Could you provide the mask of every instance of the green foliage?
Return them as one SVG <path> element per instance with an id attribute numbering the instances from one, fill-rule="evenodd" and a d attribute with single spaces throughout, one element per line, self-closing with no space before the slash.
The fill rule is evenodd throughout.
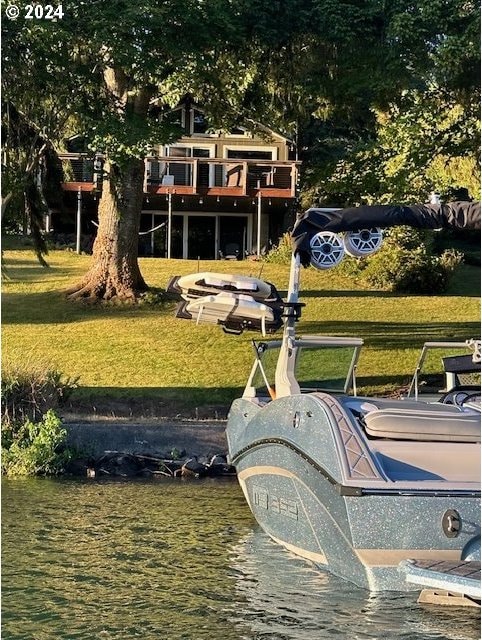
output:
<path id="1" fill-rule="evenodd" d="M 395 246 L 408 250 L 415 250 L 423 244 L 428 252 L 433 252 L 433 248 L 435 244 L 435 236 L 433 230 L 425 229 L 417 229 L 407 226 L 400 226 L 387 229 L 383 232 L 384 244 Z"/>
<path id="2" fill-rule="evenodd" d="M 313 113 L 316 118 L 302 132 L 303 158 L 311 162 L 304 175 L 303 203 L 306 208 L 316 203 L 340 206 L 359 204 L 424 201 L 432 190 L 445 194 L 449 187 L 465 186 L 475 198 L 480 191 L 480 73 L 480 8 L 475 2 L 460 0 L 423 0 L 415 4 L 403 1 L 387 4 L 372 16 L 381 26 L 379 52 L 385 47 L 389 53 L 382 73 L 387 93 L 377 89 L 380 69 L 374 61 L 366 75 L 365 101 L 353 100 L 349 118 L 340 119 L 340 110 L 329 114 Z M 371 55 L 369 44 L 366 52 L 360 51 L 356 64 L 368 63 Z"/>
<path id="3" fill-rule="evenodd" d="M 66 436 L 66 430 L 61 426 L 61 422 L 52 409 L 48 411 L 39 422 L 27 421 L 8 430 L 5 438 L 2 427 L 2 456 L 1 465 L 2 473 L 9 476 L 42 475 L 59 474 L 71 457 L 69 450 L 62 446 Z"/>
<path id="4" fill-rule="evenodd" d="M 274 246 L 263 259 L 265 262 L 277 264 L 290 264 L 293 250 L 290 233 L 285 233 L 280 239 L 278 245 Z"/>
<path id="5" fill-rule="evenodd" d="M 89 149 L 93 152 L 101 150 L 114 162 L 120 166 L 125 165 L 130 159 L 135 158 L 141 159 L 148 155 L 155 144 L 170 144 L 180 137 L 178 128 L 166 123 L 140 117 L 131 117 L 127 120 L 121 121 L 116 117 L 110 115 L 101 120 L 96 122 L 87 130 L 86 135 L 89 140 Z"/>
<path id="6" fill-rule="evenodd" d="M 373 285 L 393 291 L 406 293 L 429 294 L 441 293 L 445 291 L 454 268 L 461 262 L 462 258 L 460 254 L 446 251 L 439 257 L 431 255 L 423 245 L 414 250 L 408 250 L 400 247 L 392 246 L 376 257 L 371 260 L 364 271 L 364 276 L 367 282 Z"/>
<path id="7" fill-rule="evenodd" d="M 345 154 L 334 156 L 317 169 L 311 169 L 311 174 L 307 174 L 308 187 L 307 192 L 312 199 L 340 205 L 362 203 L 425 202 L 431 190 L 444 194 L 454 187 L 465 186 L 474 197 L 480 192 L 480 173 L 478 143 L 480 136 L 480 127 L 478 115 L 474 110 L 457 104 L 438 89 L 408 92 L 386 112 L 378 112 L 376 124 L 371 138 L 346 145 Z"/>
<path id="8" fill-rule="evenodd" d="M 1 427 L 2 445 L 2 473 L 9 475 L 58 474 L 70 458 L 70 452 L 62 446 L 66 433 L 54 411 L 61 400 L 65 399 L 76 385 L 76 381 L 66 378 L 58 371 L 52 368 L 39 365 L 24 367 L 5 365 L 2 371 L 2 423 Z"/>
<path id="9" fill-rule="evenodd" d="M 478 153 L 471 155 L 458 156 L 438 155 L 433 158 L 427 168 L 426 174 L 430 184 L 434 185 L 434 190 L 441 194 L 444 201 L 452 199 L 451 194 L 452 189 L 460 185 L 465 186 L 474 199 L 478 199 L 480 192 L 481 185 L 480 176 L 480 167 L 477 159 Z"/>
<path id="10" fill-rule="evenodd" d="M 9 430 L 14 429 L 16 425 L 32 420 L 37 420 L 49 410 L 57 407 L 61 401 L 66 399 L 71 392 L 76 386 L 78 380 L 66 377 L 56 369 L 38 364 L 31 364 L 23 367 L 16 365 L 5 364 L 2 368 L 2 437 L 7 439 L 7 445 L 10 441 Z"/>
<path id="11" fill-rule="evenodd" d="M 433 239 L 424 231 L 415 231 L 406 227 L 392 228 L 386 232 L 384 242 L 381 249 L 376 253 L 362 260 L 345 258 L 345 262 L 340 265 L 339 270 L 347 275 L 355 276 L 372 286 L 394 292 L 432 295 L 445 292 L 455 269 L 463 260 L 463 254 L 450 249 L 446 250 L 440 255 L 435 255 L 433 251 L 434 247 Z"/>

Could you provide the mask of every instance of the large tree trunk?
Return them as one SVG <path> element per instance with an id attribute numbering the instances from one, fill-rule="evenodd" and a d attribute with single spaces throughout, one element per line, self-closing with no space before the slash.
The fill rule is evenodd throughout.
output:
<path id="1" fill-rule="evenodd" d="M 133 159 L 121 168 L 107 162 L 104 167 L 105 175 L 102 194 L 98 210 L 99 226 L 93 249 L 92 266 L 82 281 L 68 292 L 70 299 L 83 298 L 93 301 L 118 299 L 128 301 L 135 301 L 140 293 L 148 289 L 138 266 L 138 237 L 143 196 L 144 164 L 142 160 Z"/>
<path id="2" fill-rule="evenodd" d="M 140 272 L 138 261 L 138 237 L 143 196 L 144 172 L 144 160 L 129 157 L 119 164 L 106 160 L 104 167 L 104 177 L 102 194 L 98 210 L 99 226 L 93 249 L 93 256 L 91 268 L 79 285 L 68 291 L 70 299 L 82 298 L 93 301 L 116 299 L 126 301 L 135 301 L 139 295 L 148 288 Z M 110 94 L 121 118 L 147 118 L 149 103 L 153 87 L 143 87 L 135 91 L 127 91 L 128 83 L 125 73 L 121 69 L 107 66 L 104 71 L 104 77 L 107 90 Z"/>

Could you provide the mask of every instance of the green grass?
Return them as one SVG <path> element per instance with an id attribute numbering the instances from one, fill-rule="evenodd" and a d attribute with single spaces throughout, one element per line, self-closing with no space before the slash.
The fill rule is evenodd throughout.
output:
<path id="1" fill-rule="evenodd" d="M 251 339 L 260 337 L 251 331 L 238 337 L 224 334 L 218 327 L 174 319 L 175 303 L 136 306 L 88 306 L 67 301 L 63 292 L 86 272 L 92 258 L 65 251 L 52 251 L 48 257 L 50 268 L 41 268 L 29 248 L 7 248 L 4 243 L 4 277 L 2 299 L 3 361 L 26 364 L 41 362 L 79 380 L 78 398 L 155 398 L 190 406 L 229 403 L 244 385 L 252 362 Z M 457 272 L 448 294 L 443 296 L 408 296 L 364 289 L 345 278 L 310 268 L 302 272 L 302 299 L 306 304 L 298 329 L 300 334 L 318 333 L 364 337 L 366 344 L 357 369 L 361 391 L 390 390 L 408 382 L 415 365 L 419 349 L 425 340 L 471 338 L 479 334 L 480 268 L 464 265 Z M 283 265 L 240 262 L 183 261 L 145 258 L 140 260 L 142 273 L 150 286 L 163 289 L 170 277 L 198 271 L 231 271 L 260 277 L 274 283 L 283 295 L 288 283 L 288 267 Z"/>

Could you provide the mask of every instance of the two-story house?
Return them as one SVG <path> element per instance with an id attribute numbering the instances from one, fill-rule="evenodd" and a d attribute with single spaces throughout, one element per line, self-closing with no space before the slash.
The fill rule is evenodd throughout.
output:
<path id="1" fill-rule="evenodd" d="M 140 254 L 174 258 L 196 259 L 241 258 L 249 254 L 261 254 L 272 242 L 276 242 L 285 229 L 295 202 L 299 167 L 293 142 L 279 134 L 268 130 L 261 137 L 241 127 L 228 132 L 211 130 L 201 108 L 185 99 L 179 106 L 161 115 L 182 128 L 184 134 L 173 144 L 155 146 L 145 163 L 144 196 L 139 243 Z M 96 186 L 100 185 L 96 176 L 97 162 L 83 154 L 60 154 L 65 167 L 63 187 L 66 193 L 66 203 L 72 213 L 76 211 L 77 230 L 86 225 L 86 219 L 95 217 Z"/>

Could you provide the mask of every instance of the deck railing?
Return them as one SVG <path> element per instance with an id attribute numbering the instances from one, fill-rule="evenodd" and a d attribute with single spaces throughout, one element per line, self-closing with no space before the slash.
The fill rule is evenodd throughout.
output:
<path id="1" fill-rule="evenodd" d="M 272 161 L 205 158 L 181 158 L 150 156 L 145 160 L 144 193 L 159 194 L 176 193 L 185 195 L 242 196 L 252 196 L 260 193 L 265 196 L 276 197 L 295 197 L 298 175 L 299 161 Z M 64 181 L 63 186 L 65 190 L 81 190 L 86 191 L 100 188 L 102 180 L 102 159 L 99 155 L 94 159 L 84 154 L 71 154 L 59 154 L 64 172 Z"/>

